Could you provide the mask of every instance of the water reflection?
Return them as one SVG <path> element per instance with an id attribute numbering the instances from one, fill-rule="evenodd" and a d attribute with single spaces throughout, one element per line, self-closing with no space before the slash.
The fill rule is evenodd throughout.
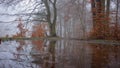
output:
<path id="1" fill-rule="evenodd" d="M 41 40 L 22 40 L 20 41 L 5 41 L 0 44 L 0 68 L 120 68 L 120 46 L 118 45 L 111 45 L 99 44 L 83 42 L 79 41 L 71 40 L 61 40 L 57 41 Z"/>
<path id="2" fill-rule="evenodd" d="M 95 68 L 103 68 L 101 67 L 108 68 L 120 68 L 120 52 L 119 54 L 120 50 L 120 46 L 112 45 L 107 46 L 109 45 L 95 45 L 93 46 L 92 47 L 93 52 L 92 55 L 92 67 Z"/>

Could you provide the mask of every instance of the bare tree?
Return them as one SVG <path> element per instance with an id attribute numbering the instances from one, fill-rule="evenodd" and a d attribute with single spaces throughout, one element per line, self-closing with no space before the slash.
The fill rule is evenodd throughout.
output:
<path id="1" fill-rule="evenodd" d="M 50 31 L 50 36 L 54 37 L 57 36 L 56 33 L 56 26 L 57 14 L 57 10 L 56 6 L 57 0 L 42 0 L 46 8 L 47 13 L 46 17 L 47 15 L 47 20 L 49 25 Z M 53 19 L 52 16 L 52 10 L 53 12 Z M 53 9 L 51 9 L 51 4 L 52 6 Z"/>

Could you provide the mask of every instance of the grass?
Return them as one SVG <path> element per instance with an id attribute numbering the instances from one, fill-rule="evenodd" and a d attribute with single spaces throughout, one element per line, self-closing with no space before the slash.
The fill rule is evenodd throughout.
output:
<path id="1" fill-rule="evenodd" d="M 95 40 L 91 39 L 80 39 L 72 38 L 68 38 L 54 37 L 34 37 L 30 38 L 24 37 L 10 38 L 3 37 L 1 38 L 0 39 L 3 41 L 16 40 L 45 40 L 43 39 L 50 40 L 70 40 L 81 41 L 85 41 L 89 43 L 89 42 L 100 43 L 120 43 L 120 41 L 112 40 L 108 40 L 94 39 Z"/>
<path id="2" fill-rule="evenodd" d="M 1 38 L 0 38 L 2 41 L 15 40 L 42 40 L 46 39 L 51 40 L 58 40 L 62 38 L 56 37 L 33 37 L 29 38 L 25 37 L 18 37 L 14 38 L 8 37 L 10 38 L 3 37 Z"/>

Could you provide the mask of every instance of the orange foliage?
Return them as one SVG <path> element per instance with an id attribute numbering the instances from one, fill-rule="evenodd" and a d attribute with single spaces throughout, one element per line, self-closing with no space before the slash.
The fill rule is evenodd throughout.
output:
<path id="1" fill-rule="evenodd" d="M 110 29 L 106 30 L 105 29 L 107 28 L 103 27 L 103 24 L 100 25 L 99 23 L 100 26 L 99 26 L 95 28 L 91 30 L 93 31 L 90 31 L 90 38 L 95 39 L 102 39 L 115 40 L 120 40 L 120 26 L 119 24 L 117 28 L 115 25 L 108 28 Z M 107 32 L 108 31 L 110 32 Z"/>
<path id="2" fill-rule="evenodd" d="M 106 17 L 105 17 L 103 13 L 98 13 L 95 17 L 94 15 L 94 19 L 93 17 L 94 21 L 93 28 L 91 32 L 90 33 L 90 37 L 94 39 L 108 39 L 109 35 L 109 24 L 108 23 L 110 19 Z"/>
<path id="3" fill-rule="evenodd" d="M 33 27 L 32 36 L 33 37 L 44 37 L 45 36 L 45 32 L 44 25 L 40 24 L 36 25 Z"/>
<path id="4" fill-rule="evenodd" d="M 92 8 L 93 18 L 93 28 L 90 33 L 90 38 L 97 39 L 109 39 L 110 37 L 110 32 L 109 21 L 110 23 L 109 13 L 104 12 L 105 7 L 102 5 L 100 1 L 96 2 L 93 2 L 92 6 L 93 4 Z M 95 6 L 96 5 L 98 6 Z"/>
<path id="5" fill-rule="evenodd" d="M 32 36 L 30 37 L 45 37 L 45 31 L 47 31 L 43 28 L 47 25 L 45 24 L 38 24 L 33 26 Z M 35 49 L 38 49 L 36 50 L 41 51 L 43 47 L 43 40 L 34 40 L 31 42 L 35 45 Z"/>

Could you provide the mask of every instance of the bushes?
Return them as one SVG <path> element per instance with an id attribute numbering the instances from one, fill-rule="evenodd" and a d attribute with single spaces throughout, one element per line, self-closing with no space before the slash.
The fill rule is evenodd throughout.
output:
<path id="1" fill-rule="evenodd" d="M 42 24 L 38 24 L 34 26 L 33 25 L 33 29 L 31 37 L 45 37 L 45 30 Z"/>
<path id="2" fill-rule="evenodd" d="M 119 29 L 120 25 L 119 24 L 117 28 L 116 26 L 109 27 L 109 30 L 105 31 L 107 30 L 105 30 L 102 28 L 98 28 L 92 29 L 90 33 L 90 37 L 88 38 L 93 39 L 101 39 L 114 40 L 120 40 L 120 27 Z M 102 31 L 101 32 L 102 29 L 104 30 Z"/>
<path id="3" fill-rule="evenodd" d="M 19 30 L 19 32 L 17 34 L 13 35 L 13 38 L 20 37 L 25 37 L 26 33 L 28 30 L 24 28 L 24 26 L 21 20 L 21 18 L 19 18 L 19 22 L 17 23 L 19 23 L 17 27 Z"/>
<path id="4" fill-rule="evenodd" d="M 120 25 L 119 27 L 113 26 L 112 26 L 110 30 L 110 39 L 115 40 L 120 40 L 120 27 L 119 29 Z"/>

